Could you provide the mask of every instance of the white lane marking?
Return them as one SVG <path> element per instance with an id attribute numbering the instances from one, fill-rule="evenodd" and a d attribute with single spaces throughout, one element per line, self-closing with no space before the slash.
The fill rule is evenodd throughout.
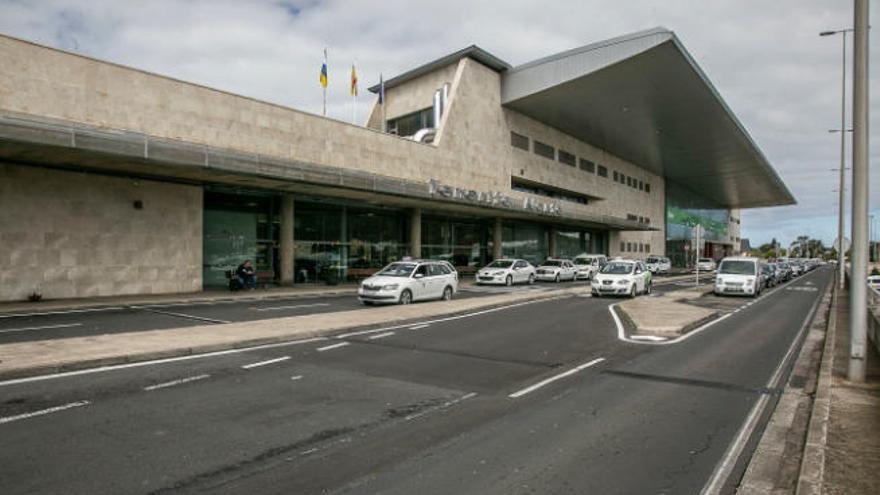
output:
<path id="1" fill-rule="evenodd" d="M 656 342 L 665 341 L 669 338 L 659 336 L 649 335 L 631 335 L 629 339 L 640 340 L 651 341 Z"/>
<path id="2" fill-rule="evenodd" d="M 211 377 L 209 374 L 203 374 L 201 375 L 193 376 L 171 381 L 157 384 L 149 386 L 143 388 L 144 391 L 150 391 L 174 386 L 204 379 Z"/>
<path id="3" fill-rule="evenodd" d="M 230 323 L 230 321 L 210 318 L 187 314 L 168 311 L 164 311 L 143 306 L 131 306 L 132 309 L 135 309 L 164 315 L 209 322 L 212 323 L 223 324 Z"/>
<path id="4" fill-rule="evenodd" d="M 334 349 L 344 347 L 350 345 L 350 343 L 348 342 L 343 342 L 335 344 L 334 344 L 322 347 L 315 349 L 319 352 L 323 352 Z"/>
<path id="5" fill-rule="evenodd" d="M 379 339 L 395 335 L 395 332 L 387 332 L 379 334 L 378 334 L 368 337 L 368 339 L 373 340 Z"/>
<path id="6" fill-rule="evenodd" d="M 636 344 L 649 345 L 668 345 L 681 342 L 730 317 L 734 313 L 728 313 L 697 328 L 677 338 L 660 341 L 648 341 L 635 339 L 626 336 L 624 327 L 620 319 L 615 310 L 617 302 L 608 307 L 617 328 L 618 339 L 622 341 Z"/>
<path id="7" fill-rule="evenodd" d="M 292 381 L 296 381 L 302 379 L 303 377 L 303 375 L 294 375 L 296 376 L 292 376 L 291 379 Z"/>
<path id="8" fill-rule="evenodd" d="M 553 382 L 571 375 L 590 367 L 605 361 L 605 358 L 598 358 L 556 375 L 530 386 L 513 393 L 508 396 L 510 398 L 518 398 Z"/>
<path id="9" fill-rule="evenodd" d="M 183 356 L 116 365 L 66 372 L 8 380 L 0 382 L 0 387 L 54 379 L 63 378 L 124 369 L 163 364 L 212 357 L 241 353 L 258 350 L 305 344 L 328 340 L 323 337 L 317 337 L 302 340 L 261 345 L 235 349 Z"/>
<path id="10" fill-rule="evenodd" d="M 17 313 L 2 315 L 0 315 L 1 319 L 9 318 L 24 317 L 41 316 L 54 315 L 75 314 L 93 312 L 114 311 L 128 309 L 124 307 L 108 307 L 104 308 L 76 309 L 27 313 Z"/>
<path id="11" fill-rule="evenodd" d="M 8 423 L 19 420 L 45 415 L 69 409 L 88 405 L 91 402 L 84 400 L 53 407 L 46 409 L 18 415 L 5 417 L 0 418 L 0 424 Z"/>
<path id="12" fill-rule="evenodd" d="M 543 302 L 547 302 L 569 297 L 566 295 L 562 295 L 543 299 L 526 301 L 509 305 L 497 307 L 465 314 L 435 319 L 422 322 L 424 324 L 440 323 L 487 314 L 517 307 Z M 403 324 L 380 328 L 353 332 L 346 333 L 335 336 L 336 339 L 343 339 L 349 337 L 361 335 L 385 332 L 410 327 L 414 325 L 414 323 Z"/>
<path id="13" fill-rule="evenodd" d="M 312 448 L 301 452 L 300 455 L 303 456 L 308 455 L 312 453 L 316 452 L 320 449 L 316 448 Z"/>
<path id="14" fill-rule="evenodd" d="M 426 328 L 430 326 L 429 324 L 418 324 L 420 325 L 415 325 L 408 328 L 411 330 L 416 330 Z"/>
<path id="15" fill-rule="evenodd" d="M 263 366 L 285 361 L 291 359 L 290 355 L 263 361 L 252 363 L 245 365 L 241 366 L 242 369 L 250 369 Z"/>
<path id="16" fill-rule="evenodd" d="M 295 305 L 279 306 L 271 307 L 249 308 L 257 311 L 274 311 L 283 310 L 304 308 L 315 307 L 330 306 L 330 303 L 314 303 L 312 304 L 303 304 Z"/>
<path id="17" fill-rule="evenodd" d="M 446 402 L 440 405 L 405 417 L 405 421 L 410 421 L 416 419 L 434 411 L 444 409 L 463 401 L 476 396 L 478 393 L 472 392 L 460 397 Z"/>
<path id="18" fill-rule="evenodd" d="M 729 477 L 749 439 L 752 435 L 769 401 L 769 394 L 763 393 L 754 405 L 734 440 L 729 446 L 724 455 L 716 466 L 712 475 L 702 489 L 699 495 L 715 495 L 721 492 L 724 484 Z M 767 383 L 766 388 L 771 389 L 778 387 L 783 372 L 788 362 L 792 357 L 814 317 L 823 298 L 818 296 L 811 309 L 804 320 L 798 333 L 790 345 L 784 357 L 779 363 Z"/>
<path id="19" fill-rule="evenodd" d="M 70 324 L 61 324 L 41 326 L 31 327 L 25 327 L 8 329 L 4 329 L 0 330 L 0 333 L 7 333 L 49 329 L 68 328 L 82 326 L 82 323 L 74 323 Z"/>

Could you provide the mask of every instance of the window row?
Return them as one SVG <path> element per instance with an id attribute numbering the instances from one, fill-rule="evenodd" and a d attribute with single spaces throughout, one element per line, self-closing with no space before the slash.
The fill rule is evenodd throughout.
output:
<path id="1" fill-rule="evenodd" d="M 650 224 L 650 219 L 647 217 L 638 216 L 633 214 L 627 214 L 627 220 L 632 221 L 637 221 L 638 223 L 649 224 Z"/>
<path id="2" fill-rule="evenodd" d="M 650 243 L 641 243 L 627 242 L 621 241 L 620 246 L 620 252 L 627 252 L 650 253 Z"/>
<path id="3" fill-rule="evenodd" d="M 585 158 L 578 158 L 573 154 L 561 149 L 557 151 L 553 146 L 536 140 L 533 141 L 533 145 L 530 148 L 530 138 L 512 131 L 511 132 L 511 145 L 516 148 L 526 151 L 533 151 L 536 155 L 553 160 L 557 160 L 563 164 L 575 168 L 579 168 L 583 171 L 592 174 L 596 174 L 604 178 L 608 178 L 608 168 Z"/>
<path id="4" fill-rule="evenodd" d="M 613 181 L 632 188 L 649 193 L 651 192 L 650 184 L 616 171 L 614 171 L 613 176 Z"/>

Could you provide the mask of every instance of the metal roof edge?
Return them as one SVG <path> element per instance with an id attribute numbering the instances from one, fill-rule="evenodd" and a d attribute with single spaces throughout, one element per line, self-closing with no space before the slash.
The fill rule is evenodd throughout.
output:
<path id="1" fill-rule="evenodd" d="M 386 89 L 396 86 L 438 69 L 456 62 L 462 58 L 469 57 L 498 72 L 502 72 L 510 69 L 511 65 L 481 48 L 476 45 L 471 45 L 465 48 L 439 58 L 410 70 L 385 81 L 384 84 Z M 371 93 L 377 93 L 379 89 L 379 83 L 368 88 Z"/>

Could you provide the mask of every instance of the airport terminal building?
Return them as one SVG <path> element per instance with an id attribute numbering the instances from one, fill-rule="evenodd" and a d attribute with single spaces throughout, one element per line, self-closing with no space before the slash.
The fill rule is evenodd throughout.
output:
<path id="1" fill-rule="evenodd" d="M 653 29 L 581 47 L 515 67 L 473 45 L 385 81 L 385 104 L 375 104 L 363 127 L 0 35 L 0 274 L 0 301 L 22 300 L 35 290 L 50 298 L 198 291 L 225 284 L 225 272 L 246 259 L 254 260 L 262 279 L 279 284 L 331 283 L 362 278 L 389 262 L 407 256 L 449 260 L 465 274 L 498 257 L 521 257 L 537 263 L 549 256 L 571 257 L 584 252 L 639 258 L 664 253 L 680 265 L 691 255 L 690 230 L 698 222 L 707 230 L 704 255 L 718 258 L 736 252 L 740 244 L 739 209 L 794 203 L 794 198 L 751 138 L 671 30 Z"/>

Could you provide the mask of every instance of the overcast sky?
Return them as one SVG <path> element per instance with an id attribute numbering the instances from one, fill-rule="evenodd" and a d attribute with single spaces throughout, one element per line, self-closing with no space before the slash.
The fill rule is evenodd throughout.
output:
<path id="1" fill-rule="evenodd" d="M 154 0 L 134 1 L 90 0 L 0 0 L 0 32 L 52 46 L 320 114 L 322 91 L 317 79 L 325 47 L 329 49 L 328 116 L 350 121 L 353 113 L 348 84 L 351 62 L 356 63 L 361 84 L 358 118 L 362 122 L 373 100 L 364 88 L 377 82 L 380 71 L 388 77 L 474 43 L 514 65 L 585 44 L 657 26 L 673 29 L 750 133 L 799 201 L 797 206 L 748 210 L 743 215 L 743 236 L 757 245 L 775 236 L 785 243 L 804 233 L 829 243 L 837 236 L 837 176 L 829 170 L 839 164 L 839 137 L 826 131 L 840 126 L 841 38 L 817 36 L 822 30 L 852 27 L 852 1 L 842 0 L 735 0 L 595 1 L 543 2 L 527 0 L 417 2 L 401 0 L 297 1 Z M 871 211 L 880 217 L 880 173 L 874 166 L 871 179 Z M 871 43 L 872 65 L 876 67 L 880 44 L 875 36 Z M 874 104 L 871 129 L 878 129 L 878 107 Z M 876 76 L 872 78 L 871 95 L 880 95 Z M 880 5 L 874 4 L 871 15 L 875 25 Z M 870 153 L 874 163 L 879 154 L 875 145 Z M 847 65 L 851 68 L 852 47 L 849 43 Z"/>

